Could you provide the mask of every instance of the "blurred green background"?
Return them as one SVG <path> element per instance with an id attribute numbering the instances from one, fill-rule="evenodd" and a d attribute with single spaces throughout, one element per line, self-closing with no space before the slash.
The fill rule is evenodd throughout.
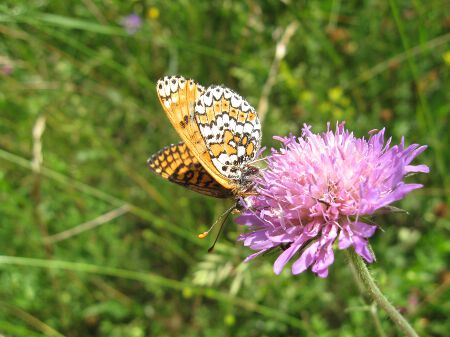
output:
<path id="1" fill-rule="evenodd" d="M 269 103 L 263 127 L 265 147 L 275 146 L 272 135 L 298 134 L 303 123 L 312 123 L 314 131 L 324 131 L 327 121 L 343 120 L 359 137 L 385 126 L 396 144 L 404 134 L 407 143 L 429 144 L 429 149 L 415 161 L 429 165 L 432 172 L 407 179 L 426 185 L 395 205 L 408 210 L 409 214 L 388 215 L 375 219 L 383 228 L 371 241 L 378 260 L 371 268 L 382 290 L 398 306 L 421 335 L 448 336 L 450 308 L 448 258 L 449 202 L 450 20 L 449 1 L 243 1 L 130 1 L 108 0 L 53 1 L 47 0 L 0 1 L 0 335 L 10 336 L 396 336 L 400 334 L 383 313 L 361 297 L 342 252 L 336 252 L 336 260 L 327 279 L 319 279 L 309 272 L 293 277 L 287 268 L 279 277 L 272 274 L 273 254 L 244 265 L 241 260 L 252 252 L 234 242 L 241 229 L 230 221 L 214 253 L 207 254 L 208 241 L 196 239 L 233 201 L 210 199 L 160 179 L 147 170 L 146 159 L 160 148 L 179 139 L 164 114 L 155 92 L 155 80 L 167 74 L 182 74 L 206 85 L 222 83 L 243 95 L 254 106 L 264 110 L 264 98 Z"/>

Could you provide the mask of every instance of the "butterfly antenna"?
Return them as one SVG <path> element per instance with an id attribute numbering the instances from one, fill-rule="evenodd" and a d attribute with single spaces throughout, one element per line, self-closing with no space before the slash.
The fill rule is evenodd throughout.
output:
<path id="1" fill-rule="evenodd" d="M 231 207 L 222 214 L 219 217 L 208 230 L 200 234 L 198 234 L 198 238 L 202 239 L 206 238 L 215 226 L 220 222 L 224 222 L 224 221 L 220 221 L 225 217 L 225 220 L 228 216 L 230 212 L 236 208 L 236 205 L 235 205 Z"/>
<path id="2" fill-rule="evenodd" d="M 234 208 L 230 208 L 230 209 L 226 211 L 222 218 L 224 220 L 220 221 L 220 227 L 218 232 L 212 244 L 208 249 L 208 253 L 211 253 L 213 250 L 223 229 L 225 223 L 228 218 L 229 214 L 231 213 Z"/>
<path id="3" fill-rule="evenodd" d="M 254 160 L 250 162 L 250 164 L 254 164 L 259 162 L 264 161 L 269 157 L 267 156 L 260 158 Z"/>
<path id="4" fill-rule="evenodd" d="M 221 233 L 225 223 L 229 215 L 236 207 L 236 205 L 234 205 L 224 212 L 213 224 L 208 230 L 198 235 L 198 238 L 203 239 L 207 237 L 212 230 L 212 229 L 216 227 L 217 223 L 221 225 L 212 245 L 211 246 L 208 250 L 209 253 L 213 250 L 216 243 Z"/>

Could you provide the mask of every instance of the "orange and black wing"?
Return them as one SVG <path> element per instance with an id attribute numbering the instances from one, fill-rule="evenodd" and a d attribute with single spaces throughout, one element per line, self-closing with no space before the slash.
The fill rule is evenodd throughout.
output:
<path id="1" fill-rule="evenodd" d="M 184 142 L 188 147 L 192 155 L 195 156 L 208 173 L 219 183 L 227 189 L 231 189 L 233 185 L 227 178 L 223 176 L 211 162 L 211 157 L 207 149 L 204 137 L 200 131 L 194 116 L 195 105 L 199 98 L 205 92 L 205 88 L 191 79 L 186 79 L 181 76 L 167 76 L 157 81 L 157 93 L 162 106 L 171 123 Z"/>
<path id="2" fill-rule="evenodd" d="M 184 142 L 170 145 L 162 149 L 149 158 L 147 162 L 150 169 L 162 177 L 170 181 L 202 194 L 219 198 L 228 198 L 233 195 L 231 190 L 225 188 L 216 181 L 204 168 L 197 159 L 191 152 Z"/>
<path id="3" fill-rule="evenodd" d="M 239 185 L 243 174 L 245 174 L 243 168 L 255 159 L 259 151 L 261 144 L 261 124 L 255 109 L 243 98 L 229 88 L 214 85 L 210 87 L 202 93 L 196 103 L 194 110 L 194 116 L 201 135 L 205 142 L 207 150 L 210 156 L 210 160 L 205 164 L 211 167 L 204 167 L 210 171 L 217 170 L 218 174 L 214 178 L 225 187 L 232 189 L 232 185 Z"/>

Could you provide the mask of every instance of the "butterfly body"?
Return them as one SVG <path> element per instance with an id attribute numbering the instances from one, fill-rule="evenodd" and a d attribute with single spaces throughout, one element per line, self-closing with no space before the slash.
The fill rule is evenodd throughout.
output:
<path id="1" fill-rule="evenodd" d="M 251 163 L 256 157 L 260 147 L 261 139 L 261 124 L 254 108 L 242 97 L 230 89 L 220 86 L 211 86 L 206 89 L 192 80 L 188 80 L 180 76 L 167 76 L 157 82 L 157 92 L 161 103 L 171 123 L 180 136 L 183 142 L 176 145 L 171 145 L 159 151 L 148 160 L 148 167 L 164 178 L 203 194 L 220 198 L 244 196 L 251 188 L 253 178 L 258 171 Z"/>

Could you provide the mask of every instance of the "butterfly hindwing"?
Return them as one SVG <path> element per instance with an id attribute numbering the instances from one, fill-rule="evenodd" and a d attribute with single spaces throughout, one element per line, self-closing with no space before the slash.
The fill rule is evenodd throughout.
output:
<path id="1" fill-rule="evenodd" d="M 255 109 L 244 99 L 239 95 L 230 89 L 220 86 L 210 86 L 198 99 L 195 106 L 194 115 L 202 137 L 205 141 L 208 152 L 211 158 L 211 162 L 219 172 L 221 176 L 231 181 L 239 181 L 243 172 L 242 168 L 256 157 L 260 147 L 261 141 L 261 125 Z"/>
<path id="2" fill-rule="evenodd" d="M 147 162 L 150 169 L 162 177 L 177 184 L 181 185 L 187 188 L 203 194 L 219 198 L 227 198 L 232 196 L 231 190 L 225 188 L 221 185 L 208 173 L 197 159 L 191 152 L 185 143 L 181 142 L 182 143 L 170 145 L 162 149 L 153 155 Z"/>

